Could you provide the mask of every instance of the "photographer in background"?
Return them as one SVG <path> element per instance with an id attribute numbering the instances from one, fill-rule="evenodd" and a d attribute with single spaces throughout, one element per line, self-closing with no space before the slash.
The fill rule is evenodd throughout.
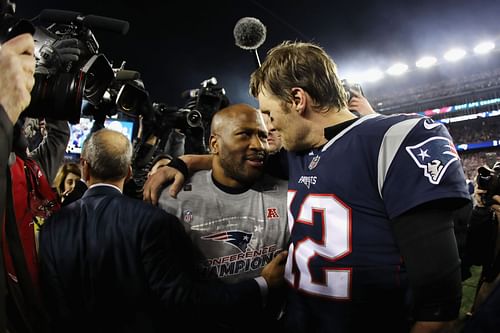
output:
<path id="1" fill-rule="evenodd" d="M 485 166 L 479 168 L 474 194 L 476 204 L 472 212 L 467 238 L 463 266 L 467 272 L 471 265 L 483 266 L 477 288 L 474 303 L 471 310 L 472 315 L 465 324 L 464 333 L 475 332 L 497 332 L 500 325 L 500 276 L 500 237 L 499 233 L 500 213 L 500 162 L 496 162 L 492 169 Z"/>
<path id="2" fill-rule="evenodd" d="M 365 96 L 362 88 L 360 84 L 356 83 L 351 83 L 345 79 L 342 79 L 342 84 L 346 93 L 346 98 L 348 102 L 348 107 L 349 111 L 358 117 L 362 117 L 367 115 L 376 113 Z"/>
<path id="3" fill-rule="evenodd" d="M 376 113 L 369 102 L 363 94 L 354 90 L 350 90 L 350 94 L 351 96 L 348 103 L 348 107 L 351 112 L 359 116 L 360 117 Z"/>

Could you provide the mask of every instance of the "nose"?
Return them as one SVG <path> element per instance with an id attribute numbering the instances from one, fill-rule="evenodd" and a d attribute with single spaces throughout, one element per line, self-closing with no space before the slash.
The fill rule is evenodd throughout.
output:
<path id="1" fill-rule="evenodd" d="M 262 138 L 257 134 L 253 135 L 252 136 L 250 142 L 250 149 L 252 149 L 260 151 L 265 150 L 267 145 L 267 140 Z"/>

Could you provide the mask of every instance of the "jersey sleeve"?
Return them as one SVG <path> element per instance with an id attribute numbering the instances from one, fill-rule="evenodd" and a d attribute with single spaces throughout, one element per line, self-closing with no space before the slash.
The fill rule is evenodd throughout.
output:
<path id="1" fill-rule="evenodd" d="M 441 199 L 450 199 L 457 207 L 466 203 L 470 197 L 467 190 L 466 182 L 460 158 L 456 150 L 452 139 L 447 129 L 441 124 L 433 121 L 428 118 L 417 118 L 394 125 L 388 130 L 384 139 L 379 157 L 379 188 L 384 201 L 389 218 L 394 218 L 415 207 L 428 202 Z"/>

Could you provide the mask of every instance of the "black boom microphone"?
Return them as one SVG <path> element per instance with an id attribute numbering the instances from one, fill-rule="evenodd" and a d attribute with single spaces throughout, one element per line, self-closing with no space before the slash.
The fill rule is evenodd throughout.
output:
<path id="1" fill-rule="evenodd" d="M 58 23 L 65 24 L 71 23 L 80 24 L 86 27 L 91 28 L 100 29 L 121 34 L 126 35 L 129 29 L 129 22 L 117 19 L 94 15 L 81 16 L 83 15 L 78 12 L 53 9 L 46 9 L 41 12 L 39 17 L 42 22 Z"/>
<path id="2" fill-rule="evenodd" d="M 257 67 L 261 67 L 261 64 L 257 49 L 263 44 L 266 38 L 266 28 L 262 22 L 256 18 L 252 17 L 242 17 L 236 24 L 233 31 L 234 36 L 235 40 L 235 44 L 239 47 L 245 50 L 249 50 L 253 52 L 256 58 Z"/>

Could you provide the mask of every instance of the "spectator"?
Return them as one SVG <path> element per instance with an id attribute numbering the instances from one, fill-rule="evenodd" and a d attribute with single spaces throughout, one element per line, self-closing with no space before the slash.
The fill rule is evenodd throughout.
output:
<path id="1" fill-rule="evenodd" d="M 60 202 L 63 203 L 65 198 L 73 191 L 77 183 L 81 178 L 81 173 L 79 165 L 75 163 L 71 162 L 67 162 L 62 165 L 59 169 L 54 180 L 53 185 L 56 190 L 59 197 Z"/>
<path id="2" fill-rule="evenodd" d="M 478 284 L 474 303 L 471 309 L 471 317 L 466 321 L 463 333 L 474 333 L 478 332 L 487 333 L 492 333 L 497 332 L 500 325 L 500 318 L 498 315 L 500 309 L 500 230 L 499 226 L 500 220 L 500 195 L 493 195 L 487 191 L 476 186 L 475 192 L 476 200 L 476 205 L 473 209 L 468 233 L 463 267 L 467 270 L 473 265 L 483 266 Z M 491 201 L 483 200 L 491 195 Z"/>

